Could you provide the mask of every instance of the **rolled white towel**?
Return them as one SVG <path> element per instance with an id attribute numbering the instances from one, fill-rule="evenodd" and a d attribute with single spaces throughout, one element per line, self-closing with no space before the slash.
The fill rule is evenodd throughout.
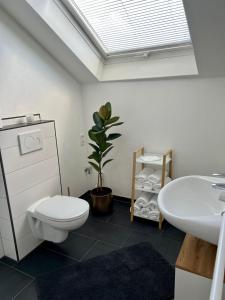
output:
<path id="1" fill-rule="evenodd" d="M 135 213 L 140 213 L 142 208 L 142 207 L 137 204 L 136 203 L 135 201 L 134 205 L 134 209 Z"/>
<path id="2" fill-rule="evenodd" d="M 157 200 L 153 199 L 151 199 L 148 205 L 149 209 L 152 211 L 157 211 L 158 209 L 158 207 Z"/>
<path id="3" fill-rule="evenodd" d="M 142 208 L 144 207 L 149 203 L 152 196 L 152 194 L 146 192 L 142 192 L 135 202 L 135 206 L 141 209 Z"/>
<path id="4" fill-rule="evenodd" d="M 147 190 L 152 190 L 153 184 L 147 181 L 146 180 L 143 184 L 143 188 Z"/>
<path id="5" fill-rule="evenodd" d="M 149 218 L 157 221 L 159 220 L 160 212 L 158 211 L 150 211 L 149 214 Z"/>
<path id="6" fill-rule="evenodd" d="M 156 170 L 154 173 L 148 176 L 148 181 L 153 183 L 156 184 L 161 182 L 162 172 L 161 170 Z M 167 177 L 168 173 L 166 170 L 166 175 Z"/>
<path id="7" fill-rule="evenodd" d="M 140 216 L 150 219 L 155 220 L 159 220 L 159 218 L 160 212 L 157 210 L 153 211 L 148 208 L 143 208 L 139 213 Z"/>
<path id="8" fill-rule="evenodd" d="M 153 174 L 155 171 L 154 169 L 147 167 L 146 167 L 138 173 L 135 177 L 138 182 L 142 182 L 146 180 L 147 179 L 149 175 Z"/>
<path id="9" fill-rule="evenodd" d="M 154 190 L 155 192 L 159 192 L 161 188 L 161 181 L 160 183 L 154 184 L 153 183 L 152 190 Z M 170 177 L 166 177 L 165 180 L 164 185 L 168 184 L 172 179 Z"/>

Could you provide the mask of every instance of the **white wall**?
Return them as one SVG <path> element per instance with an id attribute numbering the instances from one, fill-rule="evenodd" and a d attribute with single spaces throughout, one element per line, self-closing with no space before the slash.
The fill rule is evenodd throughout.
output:
<path id="1" fill-rule="evenodd" d="M 1 259 L 4 255 L 4 249 L 3 248 L 1 236 L 0 237 L 0 257 Z"/>
<path id="2" fill-rule="evenodd" d="M 124 58 L 118 58 L 110 59 L 104 66 L 102 70 L 102 75 L 100 81 L 104 82 L 111 81 L 128 80 L 151 79 L 173 77 L 192 75 L 197 75 L 198 71 L 197 67 L 193 48 L 186 49 L 174 49 L 169 51 L 163 52 L 158 52 L 152 53 L 147 57 L 138 57 L 140 58 L 131 57 L 128 59 Z"/>
<path id="3" fill-rule="evenodd" d="M 84 148 L 80 147 L 79 140 L 79 135 L 84 131 L 80 85 L 58 64 L 37 43 L 6 14 L 0 10 L 0 105 L 2 116 L 10 116 L 32 112 L 36 113 L 40 112 L 43 118 L 55 120 L 58 140 L 61 168 L 64 190 L 64 194 L 66 191 L 66 187 L 70 186 L 72 195 L 79 195 L 86 191 L 86 178 L 83 170 L 86 163 Z"/>
<path id="4" fill-rule="evenodd" d="M 174 149 L 175 157 L 175 176 L 180 176 L 192 174 L 210 174 L 214 171 L 225 171 L 225 77 L 204 79 L 196 78 L 128 82 L 120 83 L 104 83 L 84 85 L 83 90 L 86 123 L 89 127 L 92 122 L 92 113 L 103 103 L 107 101 L 111 101 L 113 108 L 113 113 L 120 115 L 125 124 L 118 129 L 123 135 L 119 140 L 115 141 L 115 149 L 113 153 L 115 160 L 112 164 L 105 169 L 106 177 L 106 184 L 112 187 L 115 194 L 130 197 L 132 152 L 138 147 L 143 145 L 149 150 L 158 151 L 162 151 L 170 148 Z"/>

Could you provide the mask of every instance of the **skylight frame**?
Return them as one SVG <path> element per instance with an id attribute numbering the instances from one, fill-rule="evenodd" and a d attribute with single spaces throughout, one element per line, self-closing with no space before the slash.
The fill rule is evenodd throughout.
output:
<path id="1" fill-rule="evenodd" d="M 146 56 L 152 52 L 163 51 L 172 50 L 170 49 L 188 48 L 192 47 L 192 43 L 189 28 L 187 22 L 187 27 L 189 34 L 190 39 L 188 42 L 166 43 L 164 45 L 154 46 L 141 47 L 137 49 L 114 51 L 107 53 L 107 49 L 104 44 L 100 37 L 96 32 L 80 9 L 77 5 L 73 0 L 61 0 L 61 1 L 71 13 L 81 28 L 83 32 L 91 42 L 95 48 L 105 60 L 112 58 L 119 57 L 127 57 L 135 55 Z M 186 18 L 185 10 L 184 13 Z"/>

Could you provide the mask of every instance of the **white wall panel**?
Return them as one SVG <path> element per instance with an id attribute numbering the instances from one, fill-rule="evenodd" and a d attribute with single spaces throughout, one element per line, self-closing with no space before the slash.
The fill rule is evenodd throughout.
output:
<path id="1" fill-rule="evenodd" d="M 2 150 L 2 157 L 4 161 L 4 169 L 6 174 L 10 173 L 19 169 L 21 169 L 29 166 L 44 160 L 46 160 L 52 157 L 57 156 L 56 148 L 55 139 L 56 138 L 53 137 L 49 138 L 43 139 L 43 148 L 39 150 L 22 155 L 21 156 L 19 146 L 16 146 L 8 148 Z"/>
<path id="2" fill-rule="evenodd" d="M 8 206 L 6 198 L 0 198 L 0 218 L 8 219 L 8 220 L 10 219 Z"/>
<path id="3" fill-rule="evenodd" d="M 55 176 L 30 188 L 23 192 L 17 195 L 10 198 L 11 205 L 11 209 L 14 220 L 15 219 L 22 215 L 28 208 L 30 206 L 38 200 L 45 197 L 50 196 L 56 195 L 61 193 L 60 188 L 60 181 L 59 176 Z"/>
<path id="4" fill-rule="evenodd" d="M 17 243 L 19 256 L 20 258 L 21 259 L 28 254 L 39 245 L 44 241 L 40 240 L 39 240 L 35 238 L 34 237 L 32 234 L 28 234 L 23 238 L 19 240 L 18 241 Z"/>
<path id="5" fill-rule="evenodd" d="M 45 132 L 51 133 L 51 136 L 47 135 L 43 143 L 43 148 L 40 150 L 22 155 L 20 154 L 18 146 L 7 147 L 2 150 L 2 158 L 4 169 L 9 173 L 5 174 L 7 190 L 8 191 L 10 208 L 12 216 L 13 225 L 17 247 L 20 259 L 33 250 L 36 246 L 40 244 L 40 240 L 38 240 L 33 236 L 27 217 L 27 211 L 28 207 L 40 199 L 47 196 L 53 196 L 61 193 L 61 187 L 55 133 L 51 131 L 53 122 L 45 123 L 38 127 Z M 7 213 L 7 218 L 3 215 L 0 219 L 0 230 L 3 241 L 3 246 L 6 240 L 6 253 L 10 253 L 10 257 L 14 259 L 14 249 L 9 250 L 11 246 L 15 247 L 11 221 L 9 217 L 9 211 L 7 206 L 5 206 L 7 202 L 5 193 L 4 198 L 0 199 L 0 205 Z M 2 132 L 4 133 L 5 141 L 10 141 L 10 139 L 17 137 L 18 129 L 16 128 Z M 32 131 L 35 126 L 29 126 L 29 131 Z"/>
<path id="6" fill-rule="evenodd" d="M 18 129 L 10 130 L 0 131 L 0 148 L 2 149 L 11 147 L 18 146 L 18 134 L 33 130 L 41 129 L 41 130 L 43 134 L 43 138 L 55 137 L 54 136 L 55 133 L 54 128 L 54 124 L 53 122 L 51 123 L 44 123 L 40 125 L 36 125 L 24 127 L 16 128 Z"/>
<path id="7" fill-rule="evenodd" d="M 57 156 L 53 158 L 49 159 L 33 165 L 6 175 L 6 178 L 8 191 L 10 198 L 20 193 L 25 191 L 30 188 L 52 177 L 59 175 L 58 162 Z"/>
<path id="8" fill-rule="evenodd" d="M 3 245 L 4 251 L 5 256 L 6 256 L 14 260 L 17 260 L 16 252 L 14 242 L 11 240 L 7 240 L 9 239 L 2 238 Z"/>
<path id="9" fill-rule="evenodd" d="M 4 255 L 4 250 L 2 240 L 0 235 L 0 257 L 1 259 Z"/>
<path id="10" fill-rule="evenodd" d="M 13 237 L 12 228 L 10 220 L 4 219 L 5 218 L 0 218 L 0 230 L 2 238 L 3 238 L 13 241 Z"/>

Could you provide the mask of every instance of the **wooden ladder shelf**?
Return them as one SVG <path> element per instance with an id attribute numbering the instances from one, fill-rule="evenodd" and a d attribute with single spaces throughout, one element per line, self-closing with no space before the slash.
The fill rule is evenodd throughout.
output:
<path id="1" fill-rule="evenodd" d="M 139 170 L 143 170 L 146 167 L 150 167 L 156 169 L 161 169 L 162 173 L 161 178 L 161 188 L 165 185 L 165 181 L 167 172 L 168 170 L 168 175 L 172 180 L 173 176 L 173 154 L 172 150 L 168 150 L 168 151 L 162 154 L 145 153 L 145 151 L 144 147 L 142 147 L 138 149 L 133 153 L 133 158 L 132 179 L 131 204 L 131 210 L 130 208 L 131 216 L 131 222 L 133 222 L 135 214 L 134 202 L 135 204 L 137 190 L 141 191 L 140 190 L 141 189 L 137 189 L 136 184 L 136 178 L 138 167 L 139 164 L 140 166 Z M 159 221 L 159 228 L 161 231 L 162 227 L 162 224 L 164 219 L 161 213 L 160 212 L 158 223 Z M 157 160 L 151 160 L 151 155 L 152 157 L 157 156 L 161 158 Z M 149 161 L 143 158 L 147 158 L 148 156 L 150 159 Z M 151 193 L 155 193 L 157 192 L 151 191 L 147 191 Z M 145 191 L 144 188 L 142 191 Z"/>

